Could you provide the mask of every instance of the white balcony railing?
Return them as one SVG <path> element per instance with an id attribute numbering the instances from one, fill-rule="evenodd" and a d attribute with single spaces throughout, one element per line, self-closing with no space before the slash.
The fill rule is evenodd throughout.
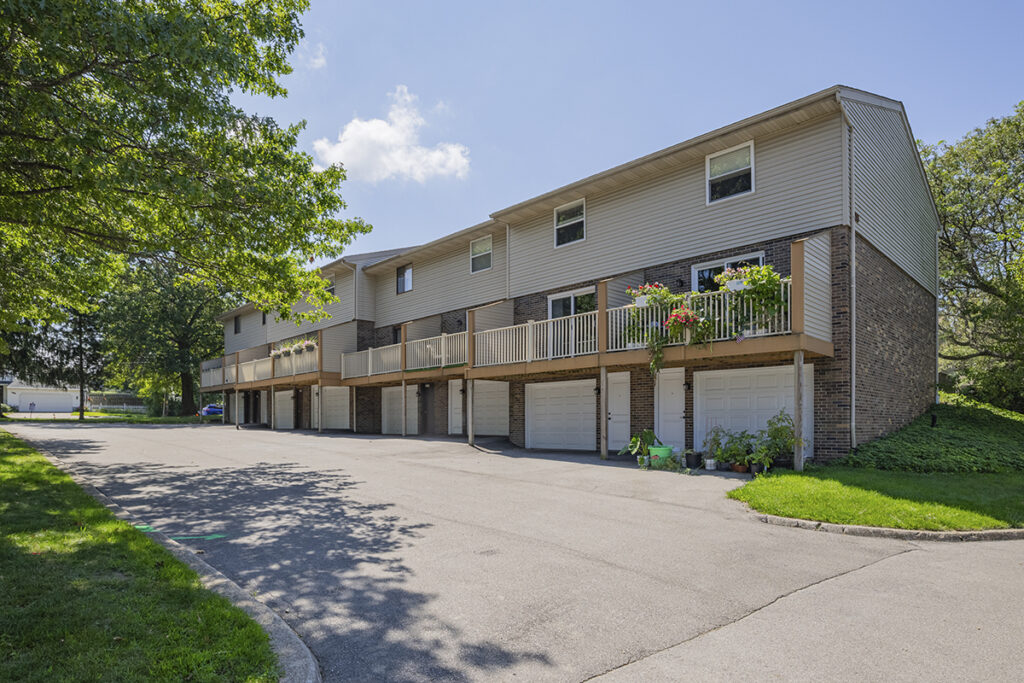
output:
<path id="1" fill-rule="evenodd" d="M 596 311 L 542 321 L 533 321 L 523 324 L 475 333 L 475 365 L 482 366 L 526 362 L 589 355 L 597 352 L 598 316 Z"/>
<path id="2" fill-rule="evenodd" d="M 264 358 L 253 361 L 254 365 L 254 371 L 255 381 L 271 379 L 273 375 L 273 359 L 269 358 Z"/>
<path id="3" fill-rule="evenodd" d="M 369 375 L 369 350 L 346 353 L 341 354 L 341 378 L 361 377 Z"/>
<path id="4" fill-rule="evenodd" d="M 369 374 L 374 375 L 400 371 L 401 369 L 401 344 L 394 344 L 388 346 L 377 348 L 373 348 L 369 350 Z"/>
<path id="5" fill-rule="evenodd" d="M 444 334 L 440 336 L 406 342 L 406 369 L 411 370 L 434 368 L 440 368 L 464 364 L 467 360 L 467 342 L 468 336 L 466 332 L 453 334 Z"/>
<path id="6" fill-rule="evenodd" d="M 214 368 L 201 370 L 201 386 L 206 387 L 215 386 L 223 384 L 223 367 L 218 367 Z"/>
<path id="7" fill-rule="evenodd" d="M 237 367 L 236 365 L 229 365 L 224 368 L 224 380 L 225 384 L 232 384 L 236 383 Z"/>
<path id="8" fill-rule="evenodd" d="M 238 365 L 238 375 L 237 379 L 239 383 L 247 382 L 251 382 L 255 380 L 255 361 L 248 361 Z"/>
<path id="9" fill-rule="evenodd" d="M 283 377 L 318 371 L 318 354 L 316 350 L 309 350 L 301 353 L 293 353 L 289 355 L 283 355 L 275 360 L 274 365 L 274 377 Z"/>
<path id="10" fill-rule="evenodd" d="M 687 305 L 699 315 L 711 321 L 713 327 L 711 336 L 707 341 L 726 341 L 742 337 L 759 337 L 790 333 L 791 329 L 791 280 L 785 279 L 780 283 L 783 305 L 780 311 L 770 315 L 755 311 L 751 302 L 738 303 L 735 293 L 725 290 L 695 294 L 688 297 Z M 667 308 L 626 306 L 608 310 L 608 351 L 618 351 L 641 348 L 645 348 L 652 329 L 660 334 L 671 311 Z M 673 345 L 683 344 L 683 339 L 668 344 Z"/>

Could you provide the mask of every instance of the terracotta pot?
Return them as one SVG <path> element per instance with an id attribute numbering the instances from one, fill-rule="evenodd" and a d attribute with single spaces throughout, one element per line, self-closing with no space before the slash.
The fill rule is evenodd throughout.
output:
<path id="1" fill-rule="evenodd" d="M 739 473 L 746 473 L 748 470 L 748 466 L 744 464 L 731 463 L 731 471 Z"/>

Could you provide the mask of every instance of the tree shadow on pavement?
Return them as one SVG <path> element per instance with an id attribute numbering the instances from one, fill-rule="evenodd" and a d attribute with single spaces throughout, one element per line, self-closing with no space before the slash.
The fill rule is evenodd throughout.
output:
<path id="1" fill-rule="evenodd" d="M 553 665 L 546 653 L 513 651 L 495 642 L 477 641 L 430 610 L 436 595 L 410 590 L 406 582 L 412 570 L 403 562 L 403 552 L 430 530 L 431 524 L 408 524 L 386 504 L 366 504 L 353 497 L 360 485 L 342 470 L 313 471 L 286 464 L 263 464 L 234 468 L 194 468 L 142 463 L 127 465 L 96 465 L 80 459 L 75 465 L 88 479 L 144 523 L 203 553 L 203 558 L 274 609 L 291 624 L 318 657 L 327 680 L 466 680 L 494 674 L 523 662 Z"/>

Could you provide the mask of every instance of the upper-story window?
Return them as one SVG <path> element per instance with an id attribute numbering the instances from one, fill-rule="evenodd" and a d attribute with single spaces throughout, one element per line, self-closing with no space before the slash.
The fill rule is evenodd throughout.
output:
<path id="1" fill-rule="evenodd" d="M 413 287 L 412 274 L 412 264 L 396 268 L 396 293 L 399 294 L 411 291 Z"/>
<path id="2" fill-rule="evenodd" d="M 585 239 L 585 203 L 583 199 L 573 203 L 555 209 L 554 216 L 555 248 Z"/>
<path id="3" fill-rule="evenodd" d="M 241 329 L 241 317 L 237 314 L 233 319 L 233 330 L 234 334 L 240 333 Z"/>
<path id="4" fill-rule="evenodd" d="M 328 278 L 326 290 L 329 295 L 334 295 L 335 291 L 335 280 L 332 278 Z"/>
<path id="5" fill-rule="evenodd" d="M 708 204 L 727 198 L 754 192 L 754 147 L 752 141 L 706 157 L 707 199 Z"/>
<path id="6" fill-rule="evenodd" d="M 472 241 L 470 245 L 471 267 L 471 273 L 476 273 L 490 269 L 492 265 L 492 236 L 489 235 Z"/>
<path id="7" fill-rule="evenodd" d="M 267 315 L 266 317 L 266 312 L 262 312 L 261 317 L 261 325 L 266 325 Z"/>
<path id="8" fill-rule="evenodd" d="M 764 252 L 757 252 L 715 261 L 707 262 L 692 266 L 691 274 L 693 289 L 700 292 L 720 290 L 720 286 L 714 280 L 715 275 L 722 273 L 727 268 L 735 269 L 748 266 L 759 266 L 764 265 Z"/>

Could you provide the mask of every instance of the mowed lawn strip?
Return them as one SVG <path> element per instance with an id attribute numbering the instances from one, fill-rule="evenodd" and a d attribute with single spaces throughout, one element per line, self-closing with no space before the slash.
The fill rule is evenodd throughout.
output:
<path id="1" fill-rule="evenodd" d="M 810 469 L 802 473 L 786 472 L 757 478 L 743 487 L 729 492 L 730 497 L 743 501 L 759 512 L 788 517 L 835 523 L 924 530 L 969 530 L 1024 527 L 1024 473 L 986 474 L 919 474 L 832 466 Z"/>
<path id="2" fill-rule="evenodd" d="M 153 417 L 142 414 L 118 413 L 95 413 L 87 411 L 85 420 L 79 420 L 78 414 L 56 413 L 56 417 L 24 417 L 8 414 L 0 419 L 0 426 L 5 422 L 20 423 L 18 422 L 77 423 L 87 424 L 108 423 L 139 424 L 200 424 L 200 418 L 193 416 L 164 416 Z M 203 423 L 222 423 L 221 415 L 215 416 L 205 416 L 201 419 Z M 40 413 L 44 415 L 52 415 L 52 413 Z"/>
<path id="3" fill-rule="evenodd" d="M 1015 527 L 1024 527 L 1024 415 L 954 395 L 942 394 L 943 402 L 902 430 L 864 446 L 834 466 L 811 468 L 804 472 L 781 472 L 759 478 L 728 494 L 762 513 L 826 522 L 924 530 L 970 530 Z M 937 416 L 936 427 L 931 427 L 931 412 Z"/>
<path id="4" fill-rule="evenodd" d="M 197 575 L 147 536 L 114 516 L 28 445 L 0 428 L 0 680 L 37 681 L 71 680 L 270 681 L 279 679 L 276 659 L 264 630 L 225 599 L 203 588 Z"/>

